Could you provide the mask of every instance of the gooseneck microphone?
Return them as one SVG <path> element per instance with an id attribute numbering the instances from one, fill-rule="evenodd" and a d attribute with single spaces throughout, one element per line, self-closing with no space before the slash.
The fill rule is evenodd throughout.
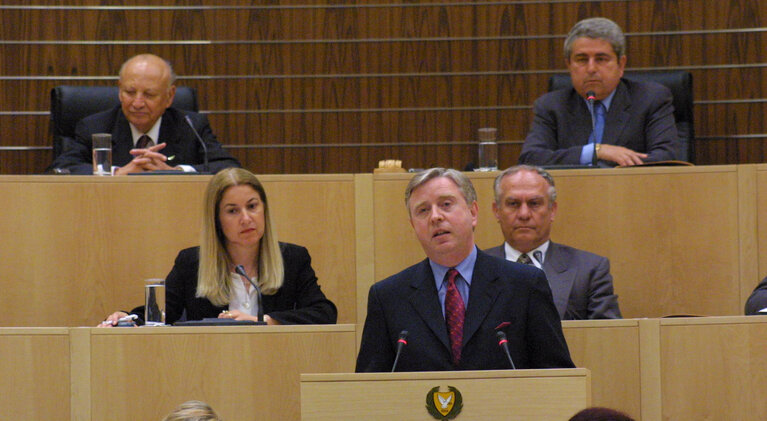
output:
<path id="1" fill-rule="evenodd" d="M 408 330 L 402 330 L 399 335 L 397 342 L 397 349 L 395 359 L 392 368 L 391 372 L 395 372 L 398 361 L 403 348 L 408 344 L 406 339 L 408 334 Z"/>
<path id="2" fill-rule="evenodd" d="M 205 143 L 195 128 L 193 123 L 189 115 L 185 115 L 184 118 L 187 123 L 191 129 L 203 149 L 203 156 L 204 160 L 203 167 L 204 173 L 209 173 L 208 158 L 208 151 Z"/>
<path id="3" fill-rule="evenodd" d="M 243 266 L 238 264 L 235 268 L 236 273 L 248 280 L 255 290 L 257 295 L 257 319 L 259 324 L 263 324 L 264 319 L 262 301 L 262 294 L 260 289 L 257 285 L 247 274 Z"/>
<path id="4" fill-rule="evenodd" d="M 597 161 L 596 150 L 596 111 L 594 108 L 596 98 L 594 91 L 586 91 L 586 99 L 589 104 L 591 116 L 592 126 L 592 135 L 594 138 L 595 149 L 594 149 L 592 161 L 592 165 L 596 165 Z"/>
<path id="5" fill-rule="evenodd" d="M 509 351 L 507 338 L 504 332 L 502 331 L 497 331 L 496 335 L 498 339 L 499 340 L 498 345 L 502 347 L 509 361 L 510 365 L 512 369 L 516 369 Z"/>

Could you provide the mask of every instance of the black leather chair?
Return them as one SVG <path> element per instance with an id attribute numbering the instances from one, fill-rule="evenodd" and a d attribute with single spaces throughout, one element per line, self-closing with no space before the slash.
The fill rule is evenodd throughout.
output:
<path id="1" fill-rule="evenodd" d="M 67 148 L 69 143 L 74 141 L 76 123 L 83 118 L 96 113 L 107 110 L 119 104 L 118 91 L 117 86 L 57 86 L 51 90 L 50 131 L 53 138 L 53 160 L 57 157 Z M 184 110 L 198 112 L 197 91 L 191 87 L 177 86 L 176 92 L 172 106 Z"/>
<path id="2" fill-rule="evenodd" d="M 678 159 L 683 161 L 692 162 L 694 155 L 693 97 L 692 76 L 688 71 L 630 71 L 623 74 L 625 78 L 640 81 L 652 81 L 664 85 L 671 91 L 673 98 L 674 116 L 680 140 L 680 155 Z M 572 87 L 570 74 L 556 74 L 549 79 L 549 91 Z"/>

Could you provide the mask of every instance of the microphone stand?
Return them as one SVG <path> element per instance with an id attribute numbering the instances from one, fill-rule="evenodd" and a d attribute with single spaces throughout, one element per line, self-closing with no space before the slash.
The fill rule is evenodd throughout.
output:
<path id="1" fill-rule="evenodd" d="M 252 285 L 256 292 L 257 306 L 257 325 L 266 325 L 266 323 L 263 319 L 264 317 L 263 313 L 262 298 L 262 294 L 260 289 L 257 285 L 247 274 L 243 266 L 238 264 L 235 268 L 236 273 L 245 278 Z"/>

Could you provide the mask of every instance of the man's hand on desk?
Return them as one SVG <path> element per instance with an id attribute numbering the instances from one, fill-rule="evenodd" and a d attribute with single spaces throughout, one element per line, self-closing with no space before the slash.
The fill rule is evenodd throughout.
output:
<path id="1" fill-rule="evenodd" d="M 158 152 L 165 147 L 167 143 L 161 143 L 144 149 L 133 149 L 129 152 L 135 157 L 126 165 L 115 170 L 115 175 L 126 175 L 130 173 L 134 173 L 159 170 L 177 170 L 182 171 L 181 167 L 171 167 L 166 163 L 174 157 L 168 157 Z"/>
<path id="2" fill-rule="evenodd" d="M 620 166 L 628 166 L 639 165 L 643 163 L 643 159 L 647 159 L 647 154 L 639 153 L 624 147 L 607 144 L 601 144 L 597 156 L 598 160 L 613 162 Z"/>

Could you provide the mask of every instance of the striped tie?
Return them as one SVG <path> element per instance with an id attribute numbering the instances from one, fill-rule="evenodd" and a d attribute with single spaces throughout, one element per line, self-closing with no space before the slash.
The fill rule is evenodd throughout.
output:
<path id="1" fill-rule="evenodd" d="M 448 285 L 445 300 L 445 314 L 450 342 L 452 358 L 455 365 L 459 364 L 461 356 L 465 307 L 464 303 L 458 290 L 455 284 L 455 279 L 458 274 L 456 269 L 450 269 L 446 274 Z"/>
<path id="2" fill-rule="evenodd" d="M 532 260 L 526 253 L 522 253 L 516 262 L 521 263 L 531 265 L 533 264 Z"/>

